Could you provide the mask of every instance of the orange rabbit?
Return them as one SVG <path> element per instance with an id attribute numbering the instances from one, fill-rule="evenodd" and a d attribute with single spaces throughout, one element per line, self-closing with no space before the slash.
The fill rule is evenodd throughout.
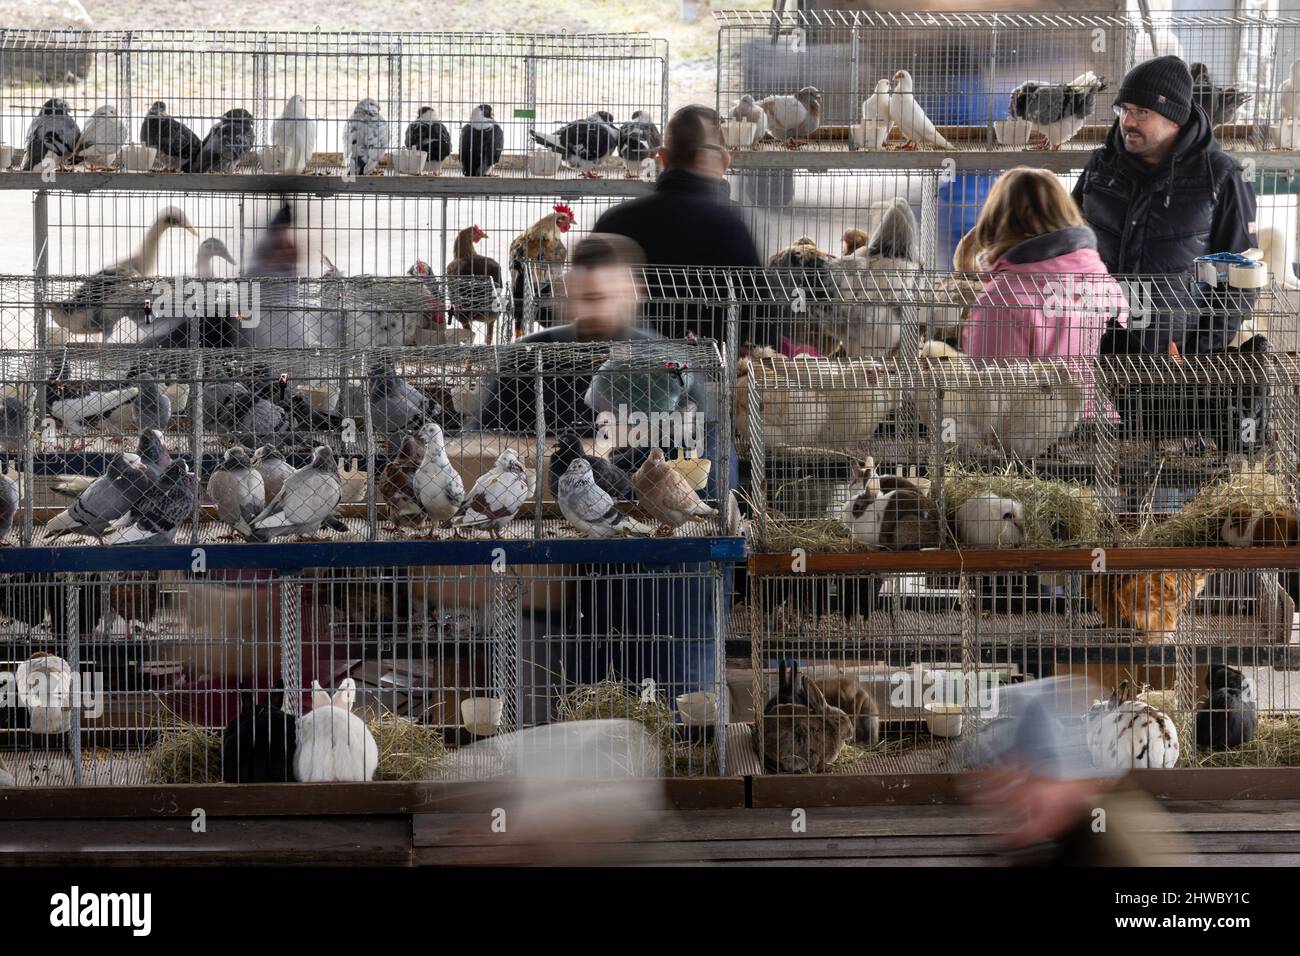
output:
<path id="1" fill-rule="evenodd" d="M 1092 575 L 1088 581 L 1088 595 L 1107 627 L 1133 628 L 1146 643 L 1156 643 L 1175 630 L 1180 612 L 1203 591 L 1208 575 L 1206 571 L 1162 571 L 1116 574 Z"/>

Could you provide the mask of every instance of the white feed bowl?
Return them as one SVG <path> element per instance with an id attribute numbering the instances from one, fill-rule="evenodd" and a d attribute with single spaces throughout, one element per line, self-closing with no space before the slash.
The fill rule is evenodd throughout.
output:
<path id="1" fill-rule="evenodd" d="M 924 708 L 927 725 L 930 735 L 938 737 L 955 737 L 960 735 L 962 731 L 962 708 L 958 705 L 927 703 Z"/>
<path id="2" fill-rule="evenodd" d="M 423 172 L 428 159 L 427 155 L 423 150 L 414 148 L 404 148 L 389 151 L 390 162 L 399 174 L 406 175 L 419 175 Z"/>
<path id="3" fill-rule="evenodd" d="M 526 157 L 526 169 L 529 174 L 535 176 L 554 176 L 558 173 L 560 168 L 561 158 L 557 153 L 547 150 L 534 150 Z"/>
<path id="4" fill-rule="evenodd" d="M 489 736 L 496 732 L 500 724 L 503 708 L 503 700 L 497 697 L 474 697 L 463 700 L 460 707 L 463 725 L 466 730 L 477 736 Z"/>
<path id="5" fill-rule="evenodd" d="M 137 172 L 147 172 L 152 169 L 157 153 L 156 148 L 142 145 L 129 145 L 122 148 L 119 155 L 123 168 L 128 171 Z"/>
<path id="6" fill-rule="evenodd" d="M 756 124 L 750 121 L 736 120 L 732 119 L 722 122 L 722 132 L 725 145 L 729 148 L 748 147 L 752 146 L 756 128 Z"/>
<path id="7" fill-rule="evenodd" d="M 849 129 L 851 145 L 855 149 L 882 149 L 889 135 L 892 125 L 887 123 L 862 122 L 849 125 Z"/>
<path id="8" fill-rule="evenodd" d="M 712 691 L 703 691 L 677 695 L 676 700 L 677 710 L 681 715 L 685 724 L 693 726 L 707 726 L 716 722 L 718 714 L 717 693 Z"/>
<path id="9" fill-rule="evenodd" d="M 1020 120 L 1000 120 L 993 123 L 996 140 L 999 144 L 1006 145 L 1023 146 L 1028 144 L 1032 130 L 1032 126 L 1028 121 Z"/>

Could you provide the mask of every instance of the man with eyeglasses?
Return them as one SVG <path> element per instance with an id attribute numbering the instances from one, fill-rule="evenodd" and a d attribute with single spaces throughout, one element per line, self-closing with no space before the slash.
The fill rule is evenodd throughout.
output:
<path id="1" fill-rule="evenodd" d="M 1112 275 L 1155 274 L 1181 277 L 1159 285 L 1155 302 L 1182 301 L 1192 295 L 1185 314 L 1172 315 L 1164 308 L 1148 322 L 1130 322 L 1129 349 L 1164 354 L 1172 344 L 1182 353 L 1221 351 L 1232 341 L 1248 311 L 1248 301 L 1240 308 L 1196 309 L 1195 290 L 1180 280 L 1189 275 L 1195 257 L 1220 252 L 1241 253 L 1257 245 L 1256 204 L 1252 186 L 1243 179 L 1242 168 L 1216 141 L 1207 115 L 1192 99 L 1193 81 L 1187 64 L 1176 56 L 1161 56 L 1136 65 L 1124 78 L 1113 108 L 1117 117 L 1105 144 L 1094 152 L 1074 187 L 1073 196 L 1096 235 L 1099 254 Z"/>

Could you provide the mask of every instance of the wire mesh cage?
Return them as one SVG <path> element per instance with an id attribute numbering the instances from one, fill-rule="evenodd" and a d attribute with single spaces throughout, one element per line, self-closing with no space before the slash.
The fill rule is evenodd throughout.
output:
<path id="1" fill-rule="evenodd" d="M 81 169 L 170 169 L 186 172 L 224 172 L 491 175 L 557 175 L 562 155 L 577 168 L 573 153 L 555 139 L 555 149 L 534 139 L 604 111 L 610 119 L 599 124 L 610 144 L 599 159 L 622 176 L 625 166 L 617 147 L 645 139 L 644 130 L 662 128 L 667 104 L 667 42 L 644 34 L 412 33 L 281 33 L 246 31 L 59 31 L 7 30 L 0 46 L 0 76 L 8 87 L 0 129 L 0 141 L 23 146 L 20 166 L 30 170 L 51 153 L 57 163 Z M 640 174 L 640 153 L 626 164 L 627 175 Z M 632 140 L 620 135 L 629 122 L 641 133 Z"/>
<path id="2" fill-rule="evenodd" d="M 0 723 L 0 759 L 19 786 L 122 785 L 153 783 L 487 779 L 511 772 L 523 728 L 556 725 L 553 748 L 577 747 L 579 721 L 622 719 L 639 722 L 655 747 L 651 776 L 716 774 L 724 767 L 726 709 L 715 624 L 727 584 L 719 567 L 706 565 L 655 567 L 540 565 L 465 567 L 315 567 L 296 571 L 120 572 L 74 575 L 5 574 L 3 622 L 5 705 Z"/>
<path id="3" fill-rule="evenodd" d="M 735 535 L 739 525 L 731 507 L 730 391 L 716 343 L 633 342 L 333 349 L 138 349 L 111 347 L 4 353 L 4 441 L 14 476 L 4 487 L 18 496 L 7 513 L 24 545 L 77 541 L 115 545 L 226 540 L 233 534 L 251 541 L 326 534 L 338 540 L 400 540 L 418 535 L 522 538 Z M 300 310 L 282 314 L 301 322 Z"/>
<path id="4" fill-rule="evenodd" d="M 1239 149 L 1294 148 L 1288 61 L 1300 20 L 1259 10 L 1238 15 L 1185 13 L 1150 16 L 1074 14 L 817 11 L 774 15 L 756 11 L 719 12 L 718 109 L 732 118 L 730 141 L 740 148 L 893 149 L 1091 148 L 1104 140 L 1115 119 L 1111 109 L 1126 71 L 1149 57 L 1172 54 L 1182 57 L 1193 70 L 1193 98 L 1226 146 Z"/>
<path id="5" fill-rule="evenodd" d="M 1078 680 L 1068 720 L 1076 721 L 1097 768 L 1295 765 L 1298 722 L 1293 648 L 1295 572 L 1285 568 L 1233 568 L 1230 555 L 1218 567 L 1043 574 L 974 572 L 772 573 L 750 579 L 752 608 L 732 626 L 752 637 L 755 753 L 731 755 L 768 773 L 885 773 L 952 772 L 970 766 L 1006 711 L 1002 700 L 1014 684 L 1070 675 Z M 1117 719 L 1141 720 L 1150 708 L 1168 734 L 1169 749 L 1104 744 L 1107 723 Z"/>

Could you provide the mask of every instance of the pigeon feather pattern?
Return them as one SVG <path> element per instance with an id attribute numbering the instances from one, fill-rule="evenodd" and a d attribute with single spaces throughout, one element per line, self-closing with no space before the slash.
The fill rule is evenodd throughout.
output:
<path id="1" fill-rule="evenodd" d="M 225 113 L 213 126 L 203 140 L 198 153 L 182 166 L 181 171 L 187 173 L 221 172 L 230 173 L 240 161 L 255 145 L 254 119 L 251 113 L 241 108 L 233 108 Z"/>
<path id="2" fill-rule="evenodd" d="M 425 106 L 420 109 L 416 120 L 411 123 L 406 130 L 404 143 L 407 148 L 419 149 L 424 152 L 430 164 L 435 167 L 440 164 L 451 154 L 452 148 L 451 136 L 446 126 L 440 121 L 436 112 L 432 107 Z"/>
<path id="3" fill-rule="evenodd" d="M 156 483 L 132 508 L 129 512 L 113 523 L 104 540 L 106 544 L 163 544 L 172 543 L 181 524 L 193 514 L 197 492 L 196 481 L 185 462 L 177 460 L 171 463 Z"/>
<path id="4" fill-rule="evenodd" d="M 532 491 L 528 475 L 517 451 L 508 447 L 498 457 L 494 466 L 477 480 L 463 503 L 451 520 L 454 527 L 480 528 L 490 531 L 498 531 L 512 520 Z"/>
<path id="5" fill-rule="evenodd" d="M 263 479 L 264 497 L 267 502 L 274 500 L 279 494 L 285 482 L 296 470 L 286 461 L 281 451 L 273 445 L 264 444 L 255 451 L 253 458 L 253 467 Z"/>
<path id="6" fill-rule="evenodd" d="M 423 523 L 424 513 L 414 490 L 414 476 L 424 457 L 424 447 L 417 437 L 407 436 L 403 441 L 397 456 L 386 463 L 380 474 L 377 484 L 377 491 L 386 504 L 390 518 L 397 527 L 414 527 Z"/>
<path id="7" fill-rule="evenodd" d="M 629 534 L 650 535 L 655 529 L 636 521 L 619 509 L 609 494 L 596 484 L 591 466 L 584 458 L 574 458 L 559 480 L 557 502 L 561 511 L 570 524 L 585 536 L 591 538 L 606 538 Z"/>
<path id="8" fill-rule="evenodd" d="M 316 129 L 315 121 L 308 115 L 304 98 L 299 95 L 293 95 L 286 102 L 280 117 L 275 120 L 272 127 L 272 145 L 285 150 L 285 173 L 301 175 L 315 149 Z"/>
<path id="9" fill-rule="evenodd" d="M 472 111 L 470 122 L 461 127 L 459 153 L 463 176 L 488 176 L 500 159 L 504 149 L 504 131 L 495 121 L 492 107 L 488 104 L 481 104 Z"/>
<path id="10" fill-rule="evenodd" d="M 754 123 L 754 130 L 750 141 L 747 145 L 756 146 L 762 141 L 767 132 L 768 122 L 766 111 L 758 105 L 753 96 L 749 94 L 742 95 L 730 114 L 730 118 L 737 121 Z"/>
<path id="11" fill-rule="evenodd" d="M 689 521 L 717 517 L 718 511 L 702 501 L 683 475 L 669 466 L 662 449 L 655 446 L 632 478 L 640 506 L 665 525 L 675 529 Z"/>
<path id="12" fill-rule="evenodd" d="M 388 126 L 382 118 L 378 104 L 373 99 L 365 98 L 357 104 L 347 125 L 345 158 L 348 169 L 355 175 L 371 175 L 377 168 L 389 144 Z"/>
<path id="13" fill-rule="evenodd" d="M 312 535 L 333 518 L 341 497 L 341 482 L 333 453 L 323 445 L 314 450 L 311 461 L 285 479 L 277 495 L 253 521 L 240 524 L 238 529 L 247 539 L 265 542 L 272 538 L 291 534 Z"/>
<path id="14" fill-rule="evenodd" d="M 463 480 L 450 461 L 446 453 L 442 429 L 435 423 L 428 423 L 420 430 L 419 439 L 424 445 L 423 457 L 412 478 L 412 490 L 420 506 L 433 522 L 439 523 L 447 520 L 457 513 L 465 499 L 465 490 Z"/>
<path id="15" fill-rule="evenodd" d="M 922 145 L 951 150 L 951 145 L 937 130 L 915 96 L 913 78 L 907 70 L 899 70 L 893 75 L 891 93 L 889 104 L 891 120 L 898 128 L 907 148 Z"/>
<path id="16" fill-rule="evenodd" d="M 202 148 L 202 140 L 186 125 L 168 114 L 165 101 L 155 101 L 149 109 L 140 129 L 140 142 L 157 150 L 157 158 L 167 167 L 180 170 L 195 160 Z"/>
<path id="17" fill-rule="evenodd" d="M 71 159 L 73 163 L 84 161 L 104 166 L 110 165 L 129 139 L 128 130 L 119 117 L 117 109 L 109 104 L 97 108 L 87 122 L 75 147 Z"/>
<path id="18" fill-rule="evenodd" d="M 593 168 L 615 152 L 620 142 L 620 133 L 612 114 L 606 111 L 597 111 L 584 119 L 569 123 L 550 134 L 543 134 L 530 129 L 528 134 L 538 144 L 559 154 L 565 164 L 577 170 L 585 176 L 594 175 Z"/>
<path id="19" fill-rule="evenodd" d="M 756 104 L 766 113 L 768 130 L 779 138 L 807 138 L 821 125 L 822 93 L 815 87 L 807 86 L 792 94 L 775 94 L 764 98 Z"/>
<path id="20" fill-rule="evenodd" d="M 549 484 L 552 497 L 558 497 L 560 479 L 566 472 L 573 461 L 580 458 L 586 461 L 592 472 L 596 485 L 617 501 L 635 501 L 635 493 L 630 475 L 607 459 L 585 453 L 580 435 L 571 431 L 560 434 L 548 465 Z"/>
<path id="21" fill-rule="evenodd" d="M 45 532 L 52 539 L 68 534 L 101 537 L 113 523 L 129 512 L 144 495 L 149 493 L 154 483 L 137 454 L 119 453 L 110 460 L 106 473 L 97 478 L 69 507 L 45 524 Z"/>
<path id="22" fill-rule="evenodd" d="M 1106 89 L 1107 83 L 1090 70 L 1066 84 L 1053 84 L 1031 81 L 1021 84 L 1011 93 L 1009 110 L 1012 117 L 1029 122 L 1032 128 L 1042 134 L 1051 148 L 1059 147 L 1075 136 L 1095 110 L 1097 94 Z"/>
<path id="23" fill-rule="evenodd" d="M 20 502 L 18 485 L 6 475 L 0 474 L 0 545 L 8 538 L 12 529 Z"/>
<path id="24" fill-rule="evenodd" d="M 227 450 L 222 460 L 208 480 L 207 495 L 216 505 L 218 519 L 233 528 L 242 521 L 246 523 L 253 521 L 265 506 L 265 482 L 261 473 L 255 469 L 247 451 L 240 445 Z"/>
<path id="25" fill-rule="evenodd" d="M 81 134 L 79 126 L 69 114 L 68 104 L 63 99 L 53 98 L 44 102 L 40 111 L 30 124 L 26 136 L 23 170 L 32 170 L 48 156 L 56 161 L 63 161 L 71 157 Z"/>
<path id="26" fill-rule="evenodd" d="M 645 164 L 651 161 L 653 152 L 662 146 L 662 134 L 647 111 L 639 110 L 632 114 L 631 121 L 622 125 L 619 129 L 619 138 L 617 148 L 618 155 L 623 159 L 629 176 L 639 176 Z"/>

